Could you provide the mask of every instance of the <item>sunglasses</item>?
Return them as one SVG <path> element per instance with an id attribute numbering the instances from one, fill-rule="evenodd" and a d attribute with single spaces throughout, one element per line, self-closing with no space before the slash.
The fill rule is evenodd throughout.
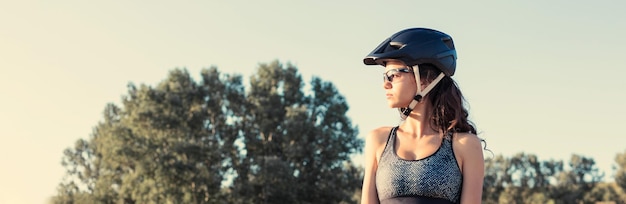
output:
<path id="1" fill-rule="evenodd" d="M 413 72 L 412 69 L 408 68 L 405 68 L 391 69 L 383 73 L 383 81 L 386 82 L 392 82 L 395 77 L 399 76 L 399 73 L 411 73 Z"/>

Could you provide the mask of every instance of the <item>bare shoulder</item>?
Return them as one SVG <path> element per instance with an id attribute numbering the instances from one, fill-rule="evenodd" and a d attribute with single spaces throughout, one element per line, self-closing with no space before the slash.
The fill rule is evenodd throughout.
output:
<path id="1" fill-rule="evenodd" d="M 482 155 L 482 144 L 481 140 L 477 135 L 470 133 L 455 133 L 453 137 L 453 146 L 455 150 L 464 153 L 481 153 Z"/>
<path id="2" fill-rule="evenodd" d="M 470 133 L 455 133 L 453 137 L 453 149 L 460 169 L 463 176 L 461 199 L 461 203 L 480 203 L 482 195 L 482 188 L 484 180 L 484 161 L 482 149 L 482 141 L 477 135 Z"/>
<path id="3" fill-rule="evenodd" d="M 368 135 L 366 139 L 366 142 L 371 144 L 375 144 L 375 146 L 379 146 L 381 144 L 385 144 L 391 131 L 393 127 L 383 126 L 385 127 L 381 127 L 371 130 Z"/>
<path id="4" fill-rule="evenodd" d="M 366 144 L 365 148 L 366 154 L 377 157 L 386 144 L 389 134 L 393 127 L 380 127 L 370 131 L 366 138 Z"/>
<path id="5" fill-rule="evenodd" d="M 477 135 L 470 133 L 454 133 L 454 134 L 453 138 L 454 142 L 458 143 L 461 145 L 481 145 L 481 140 Z"/>
<path id="6" fill-rule="evenodd" d="M 376 183 L 376 173 L 378 166 L 378 162 L 386 144 L 387 139 L 392 128 L 393 127 L 380 127 L 370 131 L 366 137 L 365 154 L 365 160 L 363 182 L 362 190 L 361 203 L 380 203 L 377 196 Z"/>
<path id="7" fill-rule="evenodd" d="M 453 137 L 453 150 L 460 168 L 464 175 L 474 175 L 466 177 L 469 180 L 475 180 L 482 177 L 484 168 L 484 160 L 482 148 L 482 144 L 481 140 L 477 135 L 469 133 L 455 133 Z M 471 181 L 470 183 L 476 183 L 480 181 Z"/>

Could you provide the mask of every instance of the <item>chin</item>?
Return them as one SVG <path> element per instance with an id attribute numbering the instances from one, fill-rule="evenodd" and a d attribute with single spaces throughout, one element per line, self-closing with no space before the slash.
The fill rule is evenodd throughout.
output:
<path id="1" fill-rule="evenodd" d="M 389 103 L 388 106 L 388 107 L 393 109 L 398 108 L 399 108 L 401 107 L 397 104 L 393 103 Z"/>

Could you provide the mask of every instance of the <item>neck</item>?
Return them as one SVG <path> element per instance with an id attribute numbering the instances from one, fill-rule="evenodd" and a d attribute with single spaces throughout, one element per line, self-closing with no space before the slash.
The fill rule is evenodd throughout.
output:
<path id="1" fill-rule="evenodd" d="M 400 126 L 403 132 L 412 133 L 410 134 L 417 137 L 421 137 L 436 134 L 438 134 L 438 130 L 434 129 L 431 125 L 430 118 L 430 112 L 426 102 L 422 101 L 423 102 L 417 104 L 413 110 L 405 120 Z"/>

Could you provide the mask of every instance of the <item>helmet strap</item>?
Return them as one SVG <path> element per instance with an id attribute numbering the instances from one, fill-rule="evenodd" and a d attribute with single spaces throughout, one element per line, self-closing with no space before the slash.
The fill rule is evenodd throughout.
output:
<path id="1" fill-rule="evenodd" d="M 419 66 L 417 65 L 413 65 L 415 66 L 412 66 L 416 81 L 417 87 L 417 92 L 409 106 L 405 108 L 400 108 L 398 109 L 400 113 L 402 120 L 405 120 L 415 107 L 416 105 L 422 101 L 423 97 L 425 97 L 440 81 L 445 75 L 442 71 L 429 85 L 424 88 L 424 90 L 421 90 L 421 78 L 419 72 Z"/>

